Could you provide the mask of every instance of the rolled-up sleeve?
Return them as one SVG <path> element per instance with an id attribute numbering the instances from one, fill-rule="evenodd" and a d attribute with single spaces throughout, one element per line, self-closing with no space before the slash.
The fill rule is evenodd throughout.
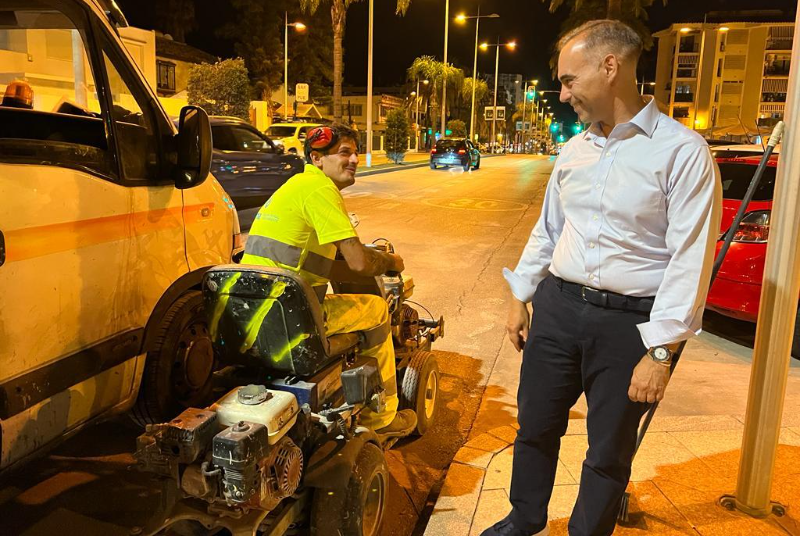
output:
<path id="1" fill-rule="evenodd" d="M 667 194 L 667 220 L 666 245 L 671 257 L 658 290 L 649 322 L 637 325 L 646 348 L 683 341 L 701 332 L 703 311 L 709 287 L 721 217 L 721 186 L 719 178 L 719 171 L 707 146 L 692 146 L 678 153 L 669 181 L 669 190 Z"/>
<path id="2" fill-rule="evenodd" d="M 561 202 L 561 191 L 559 179 L 559 164 L 566 155 L 562 154 L 553 169 L 547 187 L 540 217 L 533 229 L 519 261 L 513 272 L 507 268 L 503 268 L 503 274 L 515 298 L 526 303 L 531 301 L 539 282 L 546 277 L 551 263 L 554 249 L 557 241 L 564 227 L 564 214 Z"/>

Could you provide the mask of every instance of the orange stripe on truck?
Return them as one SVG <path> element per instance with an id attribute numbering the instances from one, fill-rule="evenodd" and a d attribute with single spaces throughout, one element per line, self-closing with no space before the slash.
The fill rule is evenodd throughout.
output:
<path id="1" fill-rule="evenodd" d="M 185 217 L 181 218 L 181 207 L 176 207 L 137 212 L 12 230 L 5 233 L 6 251 L 6 264 L 77 249 L 126 239 L 131 237 L 151 234 L 159 230 L 183 226 L 184 218 L 187 225 L 211 218 L 214 212 L 214 202 L 183 207 Z"/>

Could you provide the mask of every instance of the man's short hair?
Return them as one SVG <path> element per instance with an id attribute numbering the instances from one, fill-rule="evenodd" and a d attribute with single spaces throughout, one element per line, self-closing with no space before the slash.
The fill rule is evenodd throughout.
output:
<path id="1" fill-rule="evenodd" d="M 304 145 L 304 153 L 308 164 L 312 163 L 311 152 L 317 152 L 323 155 L 328 155 L 334 146 L 344 140 L 351 140 L 356 146 L 358 152 L 359 140 L 358 132 L 354 129 L 342 123 L 333 123 L 331 124 L 313 128 L 308 130 L 306 141 Z M 315 148 L 321 141 L 326 147 Z M 327 134 L 317 135 L 321 131 L 328 130 Z M 330 140 L 326 145 L 325 138 Z"/>
<path id="2" fill-rule="evenodd" d="M 587 22 L 565 34 L 559 41 L 557 49 L 559 54 L 568 43 L 579 36 L 586 44 L 586 50 L 595 51 L 598 56 L 602 57 L 610 53 L 625 58 L 629 58 L 636 62 L 641 54 L 643 47 L 642 39 L 631 27 L 621 21 L 609 19 L 600 19 Z"/>
<path id="3" fill-rule="evenodd" d="M 339 140 L 348 139 L 352 141 L 357 145 L 359 144 L 359 139 L 358 132 L 354 129 L 347 125 L 342 123 L 334 123 L 328 126 L 336 133 Z"/>

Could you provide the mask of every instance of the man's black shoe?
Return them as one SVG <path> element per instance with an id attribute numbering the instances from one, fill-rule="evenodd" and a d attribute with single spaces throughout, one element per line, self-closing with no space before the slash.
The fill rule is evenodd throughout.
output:
<path id="1" fill-rule="evenodd" d="M 536 533 L 533 533 L 516 528 L 509 517 L 507 517 L 498 522 L 491 527 L 483 531 L 480 536 L 549 536 L 549 526 L 546 525 L 544 529 Z"/>

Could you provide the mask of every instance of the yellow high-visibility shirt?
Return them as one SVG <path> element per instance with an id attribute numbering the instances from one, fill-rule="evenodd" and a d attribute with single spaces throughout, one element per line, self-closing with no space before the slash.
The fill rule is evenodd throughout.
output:
<path id="1" fill-rule="evenodd" d="M 242 263 L 278 267 L 294 271 L 313 287 L 327 285 L 331 268 L 337 249 L 334 242 L 358 236 L 346 211 L 342 195 L 331 179 L 315 166 L 306 163 L 304 172 L 292 177 L 278 189 L 260 210 L 250 230 Z"/>

